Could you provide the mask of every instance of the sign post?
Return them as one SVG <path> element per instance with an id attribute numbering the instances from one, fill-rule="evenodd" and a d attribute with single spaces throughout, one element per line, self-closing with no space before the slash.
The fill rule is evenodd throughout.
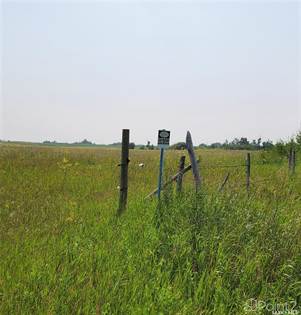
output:
<path id="1" fill-rule="evenodd" d="M 162 186 L 163 166 L 164 166 L 164 149 L 169 147 L 170 139 L 170 132 L 164 129 L 158 131 L 158 146 L 160 149 L 160 165 L 159 169 L 158 188 L 158 199 L 160 199 L 161 190 Z"/>

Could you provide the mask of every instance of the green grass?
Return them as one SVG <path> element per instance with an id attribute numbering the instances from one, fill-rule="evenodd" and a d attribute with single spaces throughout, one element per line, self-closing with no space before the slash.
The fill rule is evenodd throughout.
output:
<path id="1" fill-rule="evenodd" d="M 284 303 L 297 303 L 296 309 L 300 310 L 301 280 L 301 167 L 297 167 L 295 177 L 289 178 L 286 162 L 253 166 L 251 191 L 248 196 L 245 190 L 245 168 L 217 168 L 211 166 L 244 164 L 245 152 L 214 150 L 201 150 L 197 152 L 201 159 L 201 170 L 204 185 L 200 194 L 194 195 L 191 173 L 184 177 L 184 194 L 177 196 L 171 187 L 165 192 L 159 205 L 156 200 L 144 200 L 145 196 L 156 187 L 159 158 L 159 151 L 130 151 L 131 159 L 129 170 L 129 199 L 127 211 L 118 219 L 115 214 L 117 209 L 119 177 L 119 150 L 94 148 L 51 148 L 5 145 L 0 147 L 0 314 L 215 314 L 273 314 L 266 309 L 249 311 L 246 305 L 252 298 L 273 305 Z M 167 151 L 165 174 L 166 179 L 176 172 L 179 158 L 183 152 Z M 231 172 L 229 182 L 221 195 L 216 192 L 227 171 Z M 254 164 L 261 162 L 263 158 L 260 153 L 253 152 L 251 157 Z M 145 168 L 138 168 L 139 161 L 145 163 Z"/>

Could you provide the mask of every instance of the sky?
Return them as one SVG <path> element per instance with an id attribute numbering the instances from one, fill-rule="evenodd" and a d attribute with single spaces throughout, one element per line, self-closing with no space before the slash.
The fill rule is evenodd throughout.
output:
<path id="1" fill-rule="evenodd" d="M 301 2 L 297 1 L 193 1 L 105 1 L 15 1 L 1 0 L 0 43 L 1 62 L 0 75 L 0 138 L 5 140 L 74 142 L 87 139 L 96 143 L 106 144 L 120 141 L 122 128 L 129 128 L 131 141 L 144 144 L 149 140 L 156 145 L 157 129 L 171 130 L 171 143 L 185 140 L 186 131 L 190 129 L 195 144 L 231 140 L 236 137 L 260 138 L 275 140 L 288 139 L 301 128 Z"/>

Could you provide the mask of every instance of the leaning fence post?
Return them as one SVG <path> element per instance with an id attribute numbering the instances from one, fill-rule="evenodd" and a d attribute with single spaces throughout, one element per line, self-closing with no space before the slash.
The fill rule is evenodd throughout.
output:
<path id="1" fill-rule="evenodd" d="M 122 143 L 121 158 L 120 169 L 121 167 L 120 176 L 120 190 L 119 205 L 117 213 L 119 215 L 125 210 L 127 201 L 128 185 L 128 174 L 129 152 L 129 133 L 130 133 L 129 129 L 123 129 L 122 132 Z"/>
<path id="2" fill-rule="evenodd" d="M 195 156 L 191 135 L 189 131 L 187 131 L 186 140 L 186 145 L 189 155 L 192 167 L 192 169 L 194 177 L 196 189 L 196 191 L 198 191 L 201 185 L 201 179 L 198 166 L 196 157 Z"/>
<path id="3" fill-rule="evenodd" d="M 218 192 L 221 192 L 226 184 L 229 178 L 230 174 L 230 173 L 229 171 L 223 181 L 218 190 Z"/>
<path id="4" fill-rule="evenodd" d="M 179 194 L 182 190 L 182 186 L 183 172 L 185 164 L 185 156 L 181 156 L 179 164 L 179 168 L 178 173 L 179 171 L 179 176 L 177 178 L 177 191 Z"/>
<path id="5" fill-rule="evenodd" d="M 246 186 L 248 193 L 250 189 L 250 178 L 251 164 L 251 160 L 250 153 L 247 153 L 246 162 Z"/>

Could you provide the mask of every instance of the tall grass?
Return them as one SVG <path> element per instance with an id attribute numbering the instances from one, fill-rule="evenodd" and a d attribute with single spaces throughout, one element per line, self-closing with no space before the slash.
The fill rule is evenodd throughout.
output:
<path id="1" fill-rule="evenodd" d="M 1 147 L 0 156 L 0 314 L 266 314 L 272 314 L 266 309 L 250 309 L 250 299 L 272 304 L 287 303 L 300 307 L 301 289 L 301 217 L 300 176 L 289 179 L 283 167 L 266 166 L 262 169 L 253 169 L 254 184 L 249 195 L 236 183 L 244 182 L 243 169 L 238 171 L 220 195 L 216 191 L 224 173 L 207 169 L 203 170 L 204 184 L 202 191 L 196 195 L 189 187 L 189 177 L 185 179 L 184 192 L 177 196 L 171 188 L 165 191 L 159 204 L 154 200 L 145 201 L 144 197 L 156 184 L 156 169 L 158 161 L 156 152 L 131 152 L 129 207 L 122 217 L 116 218 L 117 201 L 118 169 L 119 150 L 52 149 L 21 147 Z M 200 152 L 204 163 L 212 156 L 209 162 L 236 163 L 244 157 L 235 151 L 229 155 L 222 151 Z M 176 171 L 179 154 L 175 152 L 168 152 L 166 175 Z M 145 163 L 145 170 L 135 166 L 140 160 Z M 265 176 L 271 176 L 270 182 L 258 182 Z"/>

